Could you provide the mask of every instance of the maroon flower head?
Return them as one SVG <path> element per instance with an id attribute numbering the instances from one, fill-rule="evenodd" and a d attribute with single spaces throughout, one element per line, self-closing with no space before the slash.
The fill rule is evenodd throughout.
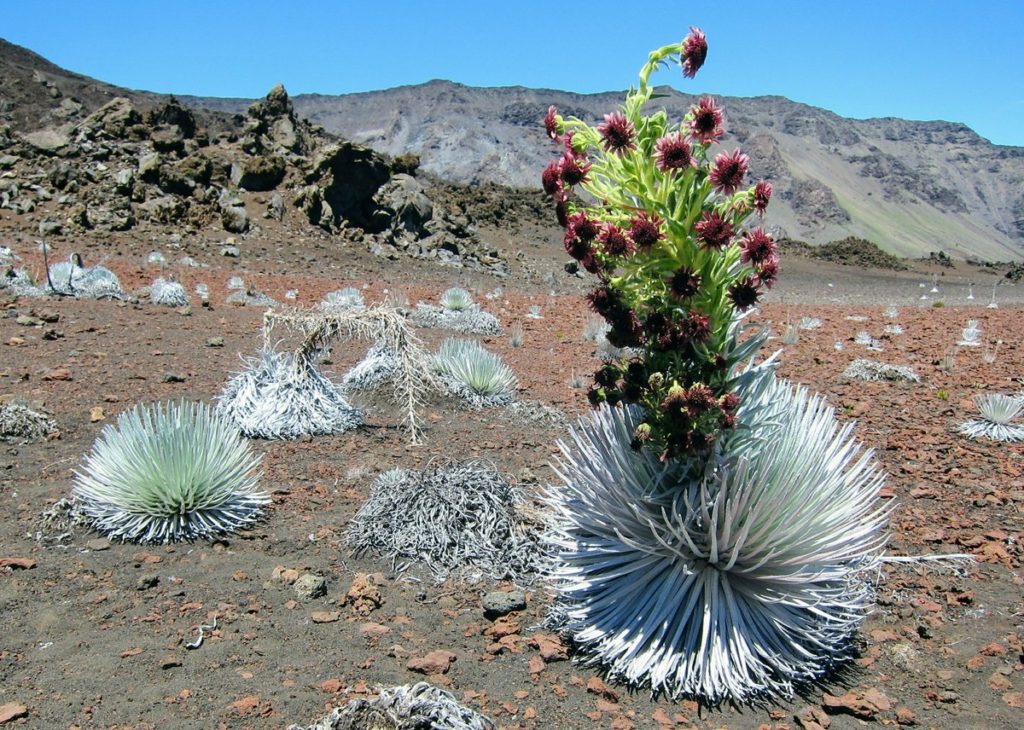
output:
<path id="1" fill-rule="evenodd" d="M 586 271 L 592 274 L 600 274 L 602 267 L 600 260 L 595 256 L 592 250 L 579 261 Z"/>
<path id="2" fill-rule="evenodd" d="M 668 135 L 657 140 L 655 157 L 657 168 L 666 174 L 674 170 L 680 170 L 689 167 L 696 167 L 696 162 L 693 158 L 690 145 L 681 132 Z"/>
<path id="3" fill-rule="evenodd" d="M 610 256 L 625 256 L 633 252 L 636 249 L 633 243 L 619 227 L 612 224 L 607 224 L 600 234 L 600 240 L 603 246 L 604 252 Z"/>
<path id="4" fill-rule="evenodd" d="M 601 286 L 589 293 L 586 297 L 594 311 L 598 314 L 607 319 L 614 313 L 623 309 L 623 304 L 617 293 L 613 290 L 605 286 Z"/>
<path id="5" fill-rule="evenodd" d="M 768 205 L 772 194 L 772 184 L 762 179 L 756 183 L 754 188 L 753 205 L 759 216 L 763 216 Z"/>
<path id="6" fill-rule="evenodd" d="M 585 161 L 584 158 L 568 153 L 564 154 L 560 164 L 561 176 L 564 183 L 570 187 L 584 182 L 591 167 L 590 163 Z"/>
<path id="7" fill-rule="evenodd" d="M 670 292 L 676 297 L 682 299 L 691 297 L 698 293 L 701 282 L 701 276 L 695 272 L 690 268 L 683 266 L 678 269 L 668 280 Z"/>
<path id="8" fill-rule="evenodd" d="M 711 333 L 710 319 L 706 316 L 695 312 L 691 312 L 686 324 L 686 334 L 693 340 L 699 342 L 703 342 L 707 340 Z"/>
<path id="9" fill-rule="evenodd" d="M 709 178 L 715 190 L 724 195 L 732 195 L 743 183 L 743 179 L 747 172 L 749 158 L 738 149 L 730 153 L 719 153 L 714 160 L 714 165 L 710 173 Z"/>
<path id="10" fill-rule="evenodd" d="M 700 220 L 694 226 L 699 243 L 706 248 L 720 250 L 729 245 L 735 230 L 732 225 L 716 211 L 704 211 Z"/>
<path id="11" fill-rule="evenodd" d="M 752 277 L 748 276 L 728 287 L 728 293 L 729 297 L 737 309 L 741 311 L 745 310 L 755 305 L 759 299 L 760 293 L 757 286 L 757 282 Z"/>
<path id="12" fill-rule="evenodd" d="M 776 255 L 762 262 L 757 272 L 757 279 L 759 283 L 765 287 L 770 289 L 777 279 L 779 272 L 779 261 Z"/>
<path id="13" fill-rule="evenodd" d="M 642 326 L 636 314 L 631 310 L 622 310 L 609 320 L 611 328 L 605 336 L 608 341 L 612 346 L 622 348 L 643 346 L 644 338 Z"/>
<path id="14" fill-rule="evenodd" d="M 553 160 L 547 166 L 542 173 L 541 179 L 543 188 L 546 194 L 554 196 L 562 190 L 561 176 L 561 165 L 559 160 Z"/>
<path id="15" fill-rule="evenodd" d="M 728 393 L 719 398 L 719 406 L 724 413 L 730 414 L 735 412 L 740 404 L 740 397 L 734 393 Z"/>
<path id="16" fill-rule="evenodd" d="M 576 227 L 571 221 L 566 228 L 566 232 L 563 241 L 566 252 L 574 259 L 580 261 L 593 253 L 588 242 L 582 239 L 578 234 Z"/>
<path id="17" fill-rule="evenodd" d="M 774 257 L 777 249 L 776 244 L 768 234 L 759 227 L 748 232 L 740 244 L 741 252 L 741 260 L 745 263 L 751 263 L 755 265 L 760 265 Z"/>
<path id="18" fill-rule="evenodd" d="M 704 144 L 715 142 L 724 134 L 724 116 L 721 108 L 717 106 L 712 97 L 704 97 L 689 111 L 690 120 L 689 124 L 690 136 L 698 142 Z"/>
<path id="19" fill-rule="evenodd" d="M 583 241 L 588 243 L 594 240 L 601 231 L 601 227 L 597 221 L 587 216 L 586 212 L 580 211 L 569 215 L 569 224 L 574 230 L 574 235 Z"/>
<path id="20" fill-rule="evenodd" d="M 565 227 L 568 225 L 568 214 L 565 196 L 563 191 L 556 196 L 556 204 L 555 209 L 557 222 L 560 226 Z"/>
<path id="21" fill-rule="evenodd" d="M 712 391 L 708 386 L 699 383 L 694 385 L 684 393 L 684 400 L 686 409 L 691 418 L 695 419 L 707 412 L 718 408 L 717 403 Z"/>
<path id="22" fill-rule="evenodd" d="M 708 47 L 705 35 L 699 28 L 691 26 L 690 33 L 682 43 L 682 67 L 684 76 L 692 79 L 704 63 L 708 52 Z"/>
<path id="23" fill-rule="evenodd" d="M 648 251 L 663 238 L 660 228 L 662 221 L 656 216 L 644 212 L 630 220 L 630 226 L 629 235 L 636 247 L 643 251 Z"/>
<path id="24" fill-rule="evenodd" d="M 547 135 L 553 140 L 558 141 L 559 137 L 559 123 L 557 117 L 557 111 L 554 105 L 550 106 L 544 119 L 544 123 Z"/>
<path id="25" fill-rule="evenodd" d="M 604 150 L 610 153 L 623 154 L 628 150 L 632 150 L 636 148 L 635 136 L 636 132 L 634 125 L 619 110 L 605 115 L 605 122 L 597 126 L 597 131 L 601 134 Z"/>

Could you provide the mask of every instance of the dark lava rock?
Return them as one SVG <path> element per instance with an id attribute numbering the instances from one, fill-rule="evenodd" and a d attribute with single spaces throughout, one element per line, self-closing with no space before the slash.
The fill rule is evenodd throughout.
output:
<path id="1" fill-rule="evenodd" d="M 510 592 L 492 592 L 485 594 L 482 600 L 482 604 L 485 616 L 490 619 L 494 619 L 514 611 L 524 610 L 526 607 L 525 593 L 521 591 L 512 591 Z"/>

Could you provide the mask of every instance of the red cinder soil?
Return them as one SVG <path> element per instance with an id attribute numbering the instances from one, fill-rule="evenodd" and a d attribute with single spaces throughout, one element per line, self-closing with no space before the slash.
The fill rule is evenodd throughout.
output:
<path id="1" fill-rule="evenodd" d="M 297 304 L 310 305 L 335 288 L 364 285 L 368 303 L 398 292 L 431 302 L 448 285 L 474 288 L 479 302 L 502 321 L 507 334 L 482 340 L 518 373 L 521 400 L 536 400 L 574 416 L 586 413 L 585 384 L 598 361 L 582 333 L 591 317 L 580 294 L 587 285 L 560 272 L 559 244 L 489 232 L 496 245 L 538 253 L 531 273 L 517 267 L 509 280 L 403 260 L 387 261 L 325 239 L 291 240 L 270 234 L 240 243 L 241 260 L 219 258 L 223 232 L 187 236 L 172 253 L 165 235 L 53 241 L 55 259 L 77 250 L 117 271 L 127 288 L 145 285 L 162 272 L 144 265 L 150 250 L 195 257 L 200 268 L 170 267 L 190 292 L 199 281 L 209 284 L 212 306 L 182 311 L 141 304 L 63 299 L 10 301 L 0 319 L 0 395 L 18 397 L 53 414 L 61 436 L 37 444 L 0 443 L 0 447 L 0 721 L 5 727 L 86 728 L 275 728 L 310 723 L 341 702 L 375 695 L 375 688 L 429 680 L 508 728 L 859 728 L 867 724 L 957 728 L 1024 727 L 1022 527 L 1024 523 L 1024 446 L 970 442 L 954 432 L 972 414 L 975 393 L 1022 391 L 1021 305 L 1010 302 L 1015 289 L 999 287 L 1000 308 L 987 309 L 992 284 L 975 284 L 975 302 L 963 299 L 979 272 L 952 272 L 938 281 L 943 293 L 921 300 L 936 273 L 924 268 L 894 274 L 795 261 L 752 321 L 763 322 L 776 336 L 765 349 L 779 348 L 785 327 L 812 316 L 823 322 L 783 348 L 779 374 L 827 395 L 842 420 L 857 419 L 857 433 L 890 474 L 882 498 L 896 500 L 889 551 L 895 555 L 965 553 L 977 561 L 959 566 L 890 564 L 879 577 L 878 606 L 862 628 L 860 656 L 849 670 L 790 702 L 754 708 L 702 708 L 603 683 L 594 670 L 563 659 L 556 640 L 536 628 L 551 600 L 541 584 L 528 588 L 526 610 L 495 622 L 484 617 L 480 597 L 509 584 L 432 584 L 426 571 L 393 574 L 388 561 L 349 555 L 343 534 L 378 473 L 393 467 L 422 467 L 434 458 L 482 458 L 517 480 L 528 495 L 555 478 L 549 466 L 562 430 L 510 419 L 502 409 L 472 412 L 440 398 L 427 405 L 425 442 L 412 447 L 397 426 L 399 414 L 378 397 L 353 401 L 368 408 L 367 426 L 349 434 L 289 442 L 254 442 L 264 457 L 262 483 L 274 499 L 258 527 L 218 542 L 149 547 L 109 543 L 81 527 L 55 543 L 39 515 L 70 492 L 71 476 L 103 426 L 139 402 L 181 397 L 211 400 L 260 343 L 261 309 L 224 305 L 227 278 L 234 275 L 284 303 L 286 290 L 298 289 Z M 843 382 L 839 374 L 858 356 L 913 367 L 920 384 Z M 941 363 L 970 318 L 977 320 L 989 349 L 1002 340 L 994 361 L 986 363 L 984 347 L 958 349 L 950 371 Z M 306 571 L 327 578 L 327 596 L 303 602 L 288 582 Z M 338 378 L 369 344 L 337 346 L 325 371 Z M 5 243 L 38 267 L 30 236 L 0 226 Z M 59 318 L 37 327 L 17 324 L 16 315 L 41 315 L 45 309 Z M 881 341 L 884 352 L 870 352 L 853 340 L 860 330 Z M 195 650 L 185 648 L 214 617 L 218 625 Z M 447 332 L 420 331 L 427 344 L 435 347 Z M 513 348 L 508 331 L 520 324 L 523 344 Z M 901 324 L 903 334 L 885 335 L 886 324 Z M 890 303 L 901 308 L 895 319 L 883 314 Z M 531 305 L 539 305 L 543 319 L 527 317 Z M 375 593 L 380 601 L 345 599 Z"/>

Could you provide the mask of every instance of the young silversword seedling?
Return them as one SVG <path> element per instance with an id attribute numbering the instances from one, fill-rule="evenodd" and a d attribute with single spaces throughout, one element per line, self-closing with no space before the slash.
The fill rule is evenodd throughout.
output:
<path id="1" fill-rule="evenodd" d="M 518 383 L 514 373 L 498 356 L 488 351 L 476 341 L 448 338 L 442 344 L 435 361 L 440 378 L 450 393 L 461 398 L 474 409 L 508 404 L 512 401 Z"/>
<path id="2" fill-rule="evenodd" d="M 452 287 L 443 292 L 439 299 L 439 303 L 444 310 L 458 312 L 466 311 L 476 307 L 469 292 L 464 289 L 457 287 Z"/>

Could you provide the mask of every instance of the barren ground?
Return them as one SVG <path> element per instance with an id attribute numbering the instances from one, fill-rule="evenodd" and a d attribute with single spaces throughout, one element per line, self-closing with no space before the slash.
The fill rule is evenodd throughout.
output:
<path id="1" fill-rule="evenodd" d="M 0 443 L 0 557 L 27 560 L 0 569 L 0 706 L 23 705 L 26 712 L 8 725 L 45 728 L 276 728 L 310 723 L 347 699 L 426 678 L 508 728 L 852 728 L 874 723 L 950 728 L 1015 728 L 1024 726 L 1022 527 L 1024 523 L 1024 446 L 970 442 L 953 431 L 974 413 L 970 398 L 980 392 L 1018 392 L 1022 389 L 1021 287 L 999 286 L 996 309 L 986 308 L 996 277 L 968 267 L 889 273 L 784 259 L 781 282 L 756 317 L 778 334 L 807 315 L 823 321 L 784 350 L 780 374 L 828 395 L 842 419 L 857 418 L 859 434 L 890 474 L 883 498 L 898 500 L 889 552 L 895 555 L 973 553 L 978 562 L 962 571 L 891 564 L 880 577 L 878 606 L 863 627 L 860 656 L 848 671 L 789 703 L 753 708 L 701 708 L 602 683 L 593 669 L 540 657 L 536 626 L 550 601 L 541 584 L 529 587 L 526 611 L 495 623 L 483 617 L 480 595 L 509 584 L 433 584 L 424 570 L 395 575 L 386 560 L 351 557 L 343 541 L 346 527 L 381 470 L 422 466 L 434 458 L 487 459 L 529 493 L 549 480 L 559 429 L 511 420 L 502 409 L 469 412 L 441 399 L 428 405 L 425 444 L 409 447 L 394 411 L 378 398 L 353 402 L 368 409 L 367 426 L 342 436 L 291 442 L 256 442 L 273 504 L 257 528 L 219 542 L 150 547 L 109 543 L 81 527 L 54 545 L 40 514 L 70 493 L 71 474 L 104 425 L 138 402 L 181 397 L 211 400 L 259 344 L 262 310 L 224 305 L 226 279 L 235 274 L 283 303 L 285 290 L 298 289 L 297 304 L 313 305 L 329 290 L 365 284 L 368 303 L 398 292 L 431 302 L 446 286 L 470 286 L 507 332 L 483 341 L 517 371 L 521 400 L 537 400 L 572 415 L 585 413 L 585 390 L 573 387 L 577 373 L 585 380 L 597 361 L 582 332 L 591 316 L 579 294 L 583 289 L 560 272 L 559 245 L 549 232 L 486 233 L 511 259 L 520 248 L 534 265 L 530 272 L 517 264 L 508 280 L 405 260 L 389 261 L 323 238 L 298 238 L 281 228 L 239 242 L 241 259 L 219 257 L 224 231 L 187 235 L 177 243 L 161 232 L 51 240 L 57 260 L 76 250 L 118 272 L 127 289 L 147 285 L 161 272 L 145 265 L 148 252 L 161 250 L 188 291 L 201 280 L 210 286 L 212 309 L 194 302 L 189 312 L 107 301 L 21 300 L 10 302 L 0 320 L 0 395 L 16 396 L 50 412 L 60 425 L 60 437 L 37 444 Z M 852 359 L 866 357 L 915 368 L 921 384 L 842 382 L 839 375 Z M 940 365 L 969 319 L 977 319 L 987 344 L 1002 339 L 995 361 L 986 364 L 983 347 L 958 349 L 951 373 Z M 8 217 L 0 221 L 0 239 L 40 271 L 33 238 Z M 299 601 L 282 568 L 327 577 L 327 596 Z M 425 677 L 406 668 L 409 660 L 440 648 L 456 655 L 445 673 Z M 380 592 L 380 604 L 359 609 L 345 599 L 357 575 L 368 575 Z M 326 372 L 338 377 L 369 345 L 338 347 Z M 884 352 L 870 353 L 852 340 L 861 329 L 882 340 Z M 56 323 L 22 327 L 16 315 L 57 314 Z M 218 626 L 195 651 L 184 648 L 214 616 Z M 524 343 L 514 348 L 507 333 L 518 322 Z M 187 253 L 201 265 L 184 269 L 173 262 Z M 447 333 L 422 330 L 426 343 L 436 345 Z M 897 323 L 905 333 L 882 337 L 884 325 Z M 527 318 L 530 305 L 540 305 L 543 319 Z M 901 309 L 894 320 L 882 314 L 890 303 Z M 824 713 L 825 693 L 840 698 Z M 223 337 L 223 347 L 206 346 L 211 337 Z"/>

